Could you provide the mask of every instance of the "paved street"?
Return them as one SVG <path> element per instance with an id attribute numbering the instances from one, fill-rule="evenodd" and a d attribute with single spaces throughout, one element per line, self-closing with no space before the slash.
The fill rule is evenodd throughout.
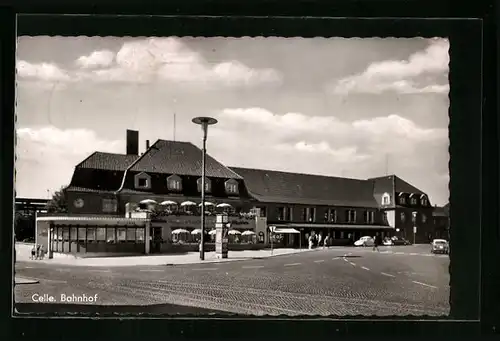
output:
<path id="1" fill-rule="evenodd" d="M 381 248 L 379 253 L 369 248 L 335 248 L 263 259 L 218 263 L 168 266 L 98 267 L 69 266 L 31 262 L 17 263 L 16 275 L 39 280 L 38 284 L 20 284 L 15 287 L 16 302 L 33 303 L 32 294 L 53 295 L 59 304 L 61 294 L 94 296 L 98 294 L 97 305 L 155 305 L 156 312 L 162 312 L 158 305 L 170 305 L 163 313 L 176 313 L 175 305 L 203 308 L 195 313 L 224 311 L 232 313 L 262 315 L 380 315 L 447 315 L 449 311 L 449 278 L 448 271 L 449 259 L 447 255 L 430 255 L 428 245 Z M 96 305 L 92 301 L 83 304 Z M 144 312 L 152 308 L 143 307 Z"/>

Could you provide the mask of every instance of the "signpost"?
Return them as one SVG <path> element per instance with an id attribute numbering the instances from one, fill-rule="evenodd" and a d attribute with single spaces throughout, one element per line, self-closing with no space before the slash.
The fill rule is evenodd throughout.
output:
<path id="1" fill-rule="evenodd" d="M 216 231 L 216 258 L 228 258 L 228 230 L 230 226 L 228 222 L 228 216 L 225 214 L 218 214 L 216 217 L 216 225 L 215 223 Z"/>
<path id="2" fill-rule="evenodd" d="M 416 223 L 417 213 L 418 212 L 414 211 L 412 213 L 412 220 L 414 225 L 413 228 L 413 245 L 415 245 L 417 229 Z"/>

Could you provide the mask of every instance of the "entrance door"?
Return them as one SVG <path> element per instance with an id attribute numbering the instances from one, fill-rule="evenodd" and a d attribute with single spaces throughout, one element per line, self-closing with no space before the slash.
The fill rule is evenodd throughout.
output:
<path id="1" fill-rule="evenodd" d="M 162 231 L 161 227 L 151 227 L 150 234 L 152 238 L 151 239 L 150 252 L 153 253 L 160 253 L 161 249 L 162 235 Z"/>

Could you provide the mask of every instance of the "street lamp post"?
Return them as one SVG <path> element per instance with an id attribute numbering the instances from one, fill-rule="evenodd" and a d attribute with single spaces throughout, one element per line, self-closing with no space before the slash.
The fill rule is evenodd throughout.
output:
<path id="1" fill-rule="evenodd" d="M 203 131 L 203 136 L 202 159 L 202 171 L 201 194 L 201 227 L 200 250 L 200 260 L 204 260 L 205 252 L 204 245 L 205 223 L 205 175 L 206 169 L 205 165 L 206 161 L 206 150 L 207 130 L 209 125 L 213 125 L 219 122 L 215 119 L 210 117 L 197 117 L 192 119 L 192 122 L 201 126 Z"/>

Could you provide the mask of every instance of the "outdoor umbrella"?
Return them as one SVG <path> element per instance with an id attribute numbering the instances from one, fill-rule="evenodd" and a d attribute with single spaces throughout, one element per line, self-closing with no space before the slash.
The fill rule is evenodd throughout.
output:
<path id="1" fill-rule="evenodd" d="M 214 206 L 214 204 L 210 202 L 205 201 L 205 206 Z M 199 206 L 202 206 L 202 203 L 200 203 Z"/>
<path id="2" fill-rule="evenodd" d="M 193 206 L 197 204 L 191 201 L 186 201 L 184 202 L 183 202 L 179 205 L 183 207 L 186 206 Z"/>
<path id="3" fill-rule="evenodd" d="M 243 234 L 239 231 L 235 230 L 231 230 L 227 233 L 230 235 L 240 235 Z"/>
<path id="4" fill-rule="evenodd" d="M 196 229 L 191 232 L 192 235 L 201 234 L 201 229 Z"/>
<path id="5" fill-rule="evenodd" d="M 219 204 L 215 207 L 222 208 L 228 208 L 233 206 L 227 203 L 222 203 L 220 204 Z"/>
<path id="6" fill-rule="evenodd" d="M 158 203 L 154 200 L 150 199 L 145 199 L 141 201 L 140 200 L 140 204 L 156 204 Z"/>
<path id="7" fill-rule="evenodd" d="M 244 236 L 255 235 L 255 232 L 248 230 L 249 231 L 245 231 L 241 234 Z"/>
<path id="8" fill-rule="evenodd" d="M 166 200 L 166 201 L 161 202 L 160 205 L 176 205 L 178 204 L 174 201 L 170 200 Z"/>
<path id="9" fill-rule="evenodd" d="M 184 233 L 188 233 L 190 232 L 184 229 L 176 229 L 172 231 L 172 234 L 179 234 Z"/>

